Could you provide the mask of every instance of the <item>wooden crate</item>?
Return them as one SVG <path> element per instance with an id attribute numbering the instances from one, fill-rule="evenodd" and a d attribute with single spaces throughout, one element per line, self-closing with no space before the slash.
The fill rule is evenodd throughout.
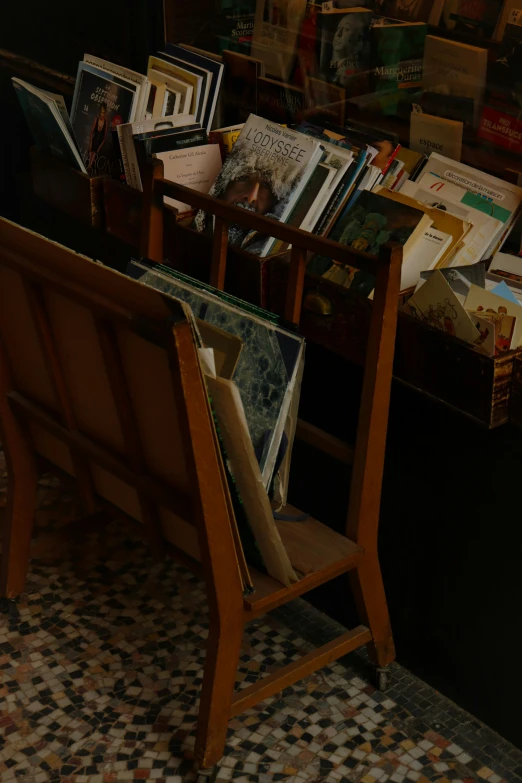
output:
<path id="1" fill-rule="evenodd" d="M 95 228 L 102 228 L 104 219 L 103 198 L 103 181 L 105 177 L 90 177 L 77 170 L 70 167 L 62 161 L 46 154 L 34 147 L 31 150 L 31 175 L 34 193 L 40 198 L 54 207 Z"/>
<path id="2" fill-rule="evenodd" d="M 511 416 L 517 416 L 522 426 L 522 348 L 491 359 L 474 350 L 466 343 L 400 312 L 398 324 L 394 363 L 394 378 L 414 388 L 418 391 L 490 428 L 509 422 L 511 401 Z M 341 355 L 351 361 L 361 364 L 364 360 L 372 303 L 367 298 L 316 276 L 306 275 L 303 308 L 299 330 L 307 339 Z M 272 265 L 270 307 L 281 315 L 284 310 L 284 295 L 288 273 L 288 264 L 277 259 Z"/>

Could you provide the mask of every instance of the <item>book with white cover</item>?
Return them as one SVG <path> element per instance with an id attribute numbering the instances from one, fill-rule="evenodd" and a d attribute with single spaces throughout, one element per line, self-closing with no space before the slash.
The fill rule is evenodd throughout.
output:
<path id="1" fill-rule="evenodd" d="M 448 182 L 452 183 L 481 196 L 491 203 L 491 216 L 507 224 L 511 221 L 519 207 L 522 200 L 522 187 L 487 174 L 463 163 L 452 160 L 433 152 L 416 179 L 417 180 L 425 173 L 431 173 Z"/>
<path id="2" fill-rule="evenodd" d="M 490 203 L 479 196 L 430 174 L 425 174 L 415 183 L 405 183 L 402 191 L 414 197 L 421 202 L 447 210 L 472 223 L 473 227 L 466 239 L 466 247 L 462 253 L 462 257 L 456 256 L 451 265 L 459 265 L 465 263 L 474 263 L 489 255 L 489 249 L 497 243 L 503 230 L 504 224 L 499 220 L 489 216 Z"/>
<path id="3" fill-rule="evenodd" d="M 191 125 L 194 121 L 194 115 L 183 115 L 179 114 L 173 116 L 140 121 L 132 123 L 127 123 L 117 126 L 117 132 L 127 185 L 141 191 L 143 190 L 140 171 L 134 143 L 133 139 L 134 135 L 152 132 L 167 127 L 173 128 L 187 126 Z"/>
<path id="4" fill-rule="evenodd" d="M 181 100 L 179 113 L 184 114 L 190 113 L 190 108 L 192 104 L 192 98 L 194 89 L 192 85 L 180 79 L 162 72 L 155 69 L 150 69 L 148 74 L 150 81 L 157 85 L 159 82 L 168 83 L 168 90 L 179 92 L 181 96 Z M 176 112 L 170 112 L 171 115 Z"/>
<path id="5" fill-rule="evenodd" d="M 416 285 L 419 279 L 421 272 L 433 269 L 437 264 L 452 241 L 451 235 L 438 231 L 432 226 L 420 237 L 407 257 L 403 262 L 401 274 L 401 291 L 404 291 Z"/>
<path id="6" fill-rule="evenodd" d="M 208 193 L 222 167 L 221 153 L 218 143 L 175 150 L 168 152 L 156 153 L 155 157 L 162 160 L 164 164 L 164 178 L 173 182 L 186 186 L 198 192 Z M 190 205 L 169 197 L 164 197 L 165 203 L 176 208 L 181 212 L 187 211 L 191 209 Z"/>
<path id="7" fill-rule="evenodd" d="M 196 122 L 201 122 L 203 110 L 203 78 L 201 74 L 194 73 L 170 60 L 164 58 L 151 55 L 148 61 L 148 70 L 154 69 L 167 75 L 185 82 L 193 88 L 190 106 L 189 113 L 194 115 Z"/>

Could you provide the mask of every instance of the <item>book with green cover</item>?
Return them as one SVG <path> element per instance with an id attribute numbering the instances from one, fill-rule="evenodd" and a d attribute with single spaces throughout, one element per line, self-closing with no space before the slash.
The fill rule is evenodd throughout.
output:
<path id="1" fill-rule="evenodd" d="M 384 114 L 396 115 L 401 102 L 409 102 L 409 108 L 411 112 L 411 95 L 419 91 L 422 85 L 422 74 L 425 40 L 427 32 L 427 24 L 420 22 L 407 22 L 384 17 L 374 17 L 371 29 L 371 69 L 370 92 L 386 94 L 386 99 L 383 103 L 382 108 Z M 389 93 L 394 93 L 394 101 L 389 100 Z"/>
<path id="2" fill-rule="evenodd" d="M 341 212 L 328 235 L 328 238 L 359 251 L 378 256 L 380 247 L 388 241 L 395 241 L 405 246 L 412 237 L 425 215 L 422 211 L 379 195 L 369 191 L 362 191 L 356 200 L 350 200 Z M 351 267 L 346 267 L 347 279 L 343 279 L 343 285 L 368 296 L 375 286 L 375 276 L 368 272 Z M 316 255 L 309 263 L 307 271 L 313 274 L 324 275 L 332 268 L 332 259 Z"/>

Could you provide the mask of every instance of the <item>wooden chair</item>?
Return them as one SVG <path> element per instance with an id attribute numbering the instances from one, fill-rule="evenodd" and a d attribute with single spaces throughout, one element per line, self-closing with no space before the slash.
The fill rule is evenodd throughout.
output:
<path id="1" fill-rule="evenodd" d="M 245 598 L 231 502 L 191 325 L 181 305 L 164 294 L 135 282 L 5 220 L 0 220 L 0 431 L 8 467 L 8 499 L 0 573 L 0 594 L 12 600 L 24 589 L 35 507 L 38 466 L 74 477 L 87 518 L 104 509 L 140 523 L 156 553 L 167 551 L 206 580 L 210 625 L 196 739 L 195 760 L 203 781 L 223 754 L 229 718 L 258 703 L 320 667 L 366 643 L 373 661 L 384 670 L 395 655 L 377 553 L 377 530 L 400 266 L 397 254 L 369 262 L 377 268 L 377 284 L 347 527 L 348 537 L 341 536 L 313 519 L 304 523 L 278 522 L 280 534 L 301 579 L 288 588 L 266 575 L 249 569 L 256 591 Z M 349 570 L 363 624 L 234 695 L 234 686 L 244 623 Z"/>

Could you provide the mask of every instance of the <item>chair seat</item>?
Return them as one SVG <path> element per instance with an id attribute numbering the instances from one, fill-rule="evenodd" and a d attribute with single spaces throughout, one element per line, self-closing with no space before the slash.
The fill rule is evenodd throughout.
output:
<path id="1" fill-rule="evenodd" d="M 271 577 L 252 568 L 250 570 L 255 592 L 244 599 L 244 606 L 247 619 L 260 615 L 355 567 L 363 557 L 365 551 L 352 541 L 310 516 L 306 521 L 275 521 L 293 567 L 300 577 L 298 581 L 287 587 Z M 280 513 L 286 516 L 297 517 L 303 513 L 288 504 Z"/>

